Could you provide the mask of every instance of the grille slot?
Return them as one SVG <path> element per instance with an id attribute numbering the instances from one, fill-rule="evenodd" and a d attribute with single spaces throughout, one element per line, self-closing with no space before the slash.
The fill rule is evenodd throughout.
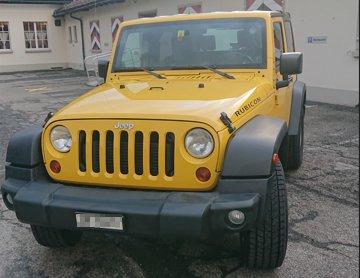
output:
<path id="1" fill-rule="evenodd" d="M 85 131 L 81 130 L 79 134 L 79 170 L 82 172 L 86 172 L 86 135 Z"/>
<path id="2" fill-rule="evenodd" d="M 160 133 L 156 131 L 137 131 L 133 133 L 128 131 L 120 131 L 118 134 L 111 130 L 99 131 L 101 130 L 90 131 L 80 130 L 78 137 L 78 166 L 80 171 L 84 173 L 92 170 L 92 172 L 103 174 L 107 173 L 112 174 L 118 174 L 120 173 L 124 175 L 133 174 L 146 177 L 151 176 L 155 177 L 161 174 L 170 177 L 174 176 L 175 167 L 174 163 L 175 149 L 175 134 L 171 132 L 164 133 Z"/>
<path id="3" fill-rule="evenodd" d="M 93 172 L 98 173 L 100 172 L 100 168 L 99 155 L 100 134 L 98 131 L 94 131 L 92 135 L 92 168 Z"/>
<path id="4" fill-rule="evenodd" d="M 138 130 L 135 134 L 135 143 L 134 147 L 135 163 L 135 173 L 138 175 L 142 175 L 143 173 L 143 133 L 139 131 Z"/>
<path id="5" fill-rule="evenodd" d="M 111 174 L 114 173 L 114 135 L 112 131 L 108 131 L 106 134 L 106 171 Z"/>
<path id="6" fill-rule="evenodd" d="M 120 172 L 123 174 L 128 174 L 128 134 L 126 131 L 122 131 L 120 135 Z"/>
<path id="7" fill-rule="evenodd" d="M 152 176 L 156 176 L 159 174 L 158 167 L 158 159 L 159 141 L 159 134 L 156 132 L 152 132 L 150 136 L 150 162 L 149 160 L 150 166 L 150 173 Z"/>
<path id="8" fill-rule="evenodd" d="M 166 138 L 165 157 L 165 172 L 167 176 L 172 177 L 174 174 L 174 159 L 175 139 L 175 135 L 172 133 L 170 132 L 166 134 Z"/>

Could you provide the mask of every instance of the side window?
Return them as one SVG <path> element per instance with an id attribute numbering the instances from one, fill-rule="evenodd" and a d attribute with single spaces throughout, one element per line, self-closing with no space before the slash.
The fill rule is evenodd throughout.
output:
<path id="1" fill-rule="evenodd" d="M 70 25 L 68 28 L 68 33 L 69 37 L 68 42 L 71 43 L 73 42 L 72 35 L 72 29 Z"/>
<path id="2" fill-rule="evenodd" d="M 25 41 L 26 50 L 27 49 L 48 49 L 48 43 L 47 26 L 47 22 L 23 22 Z"/>
<path id="3" fill-rule="evenodd" d="M 0 52 L 5 51 L 10 51 L 11 49 L 10 41 L 9 28 L 9 22 L 0 21 Z"/>
<path id="4" fill-rule="evenodd" d="M 77 27 L 75 24 L 73 27 L 73 42 L 76 43 L 78 42 L 77 33 Z"/>
<path id="5" fill-rule="evenodd" d="M 288 49 L 286 50 L 289 52 L 293 52 L 295 51 L 295 47 L 293 35 L 292 26 L 290 21 L 286 21 L 284 24 L 286 34 L 287 46 Z"/>
<path id="6" fill-rule="evenodd" d="M 281 54 L 285 52 L 284 45 L 283 35 L 282 30 L 282 25 L 280 22 L 276 22 L 275 24 L 274 22 L 274 34 L 275 52 L 275 58 L 276 68 L 279 69 L 280 63 L 280 58 Z"/>

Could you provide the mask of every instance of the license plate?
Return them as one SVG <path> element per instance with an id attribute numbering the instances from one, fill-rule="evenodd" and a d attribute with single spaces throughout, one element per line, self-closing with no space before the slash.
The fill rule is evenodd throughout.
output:
<path id="1" fill-rule="evenodd" d="M 123 216 L 107 214 L 82 213 L 76 213 L 76 219 L 77 227 L 80 228 L 87 228 L 102 229 L 119 230 L 123 231 Z"/>

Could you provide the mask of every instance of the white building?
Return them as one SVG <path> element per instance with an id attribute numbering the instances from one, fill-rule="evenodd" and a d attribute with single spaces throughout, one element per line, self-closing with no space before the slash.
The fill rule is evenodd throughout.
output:
<path id="1" fill-rule="evenodd" d="M 291 14 L 295 35 L 296 49 L 304 53 L 304 72 L 300 78 L 308 84 L 308 99 L 317 101 L 355 106 L 359 101 L 359 29 L 358 25 L 359 17 L 359 7 L 358 0 L 232 0 L 192 0 L 73 0 L 0 0 L 0 72 L 48 69 L 56 67 L 82 69 L 84 57 L 100 53 L 105 53 L 111 50 L 113 35 L 116 31 L 118 22 L 135 18 L 183 13 L 198 12 L 230 11 L 261 8 L 284 9 Z"/>

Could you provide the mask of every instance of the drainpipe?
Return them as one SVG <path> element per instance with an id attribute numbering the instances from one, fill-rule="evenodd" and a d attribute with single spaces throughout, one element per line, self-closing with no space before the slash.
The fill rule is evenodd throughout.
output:
<path id="1" fill-rule="evenodd" d="M 84 70 L 85 68 L 85 51 L 84 38 L 83 27 L 83 23 L 82 19 L 74 16 L 72 15 L 74 14 L 70 13 L 70 17 L 80 22 L 80 30 L 81 34 L 82 50 L 83 64 Z"/>

